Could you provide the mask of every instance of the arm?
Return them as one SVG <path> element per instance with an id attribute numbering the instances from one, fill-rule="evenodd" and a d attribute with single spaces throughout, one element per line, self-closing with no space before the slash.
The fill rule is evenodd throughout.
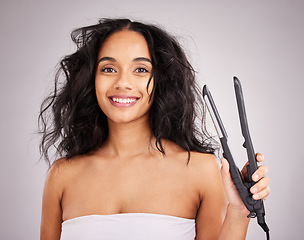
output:
<path id="1" fill-rule="evenodd" d="M 197 232 L 196 240 L 223 240 L 221 239 L 230 240 L 228 239 L 238 240 L 245 239 L 249 222 L 247 216 L 249 212 L 243 204 L 235 188 L 230 176 L 228 162 L 224 159 L 221 172 L 217 163 L 215 157 L 208 157 L 204 162 L 199 171 L 205 176 L 199 188 L 203 190 L 200 192 L 201 198 L 201 205 L 198 211 L 196 220 Z M 265 198 L 269 193 L 268 183 L 269 179 L 264 177 L 267 171 L 267 167 L 261 166 L 255 174 L 259 174 L 261 181 L 251 188 L 253 191 L 254 187 L 258 187 L 257 192 L 260 195 L 255 199 Z"/>
<path id="2" fill-rule="evenodd" d="M 249 212 L 243 204 L 231 179 L 229 171 L 229 165 L 227 161 L 223 158 L 222 163 L 221 175 L 226 195 L 228 199 L 229 203 L 226 216 L 220 233 L 219 240 L 227 240 L 231 239 L 235 240 L 240 239 L 245 239 L 250 219 L 246 218 Z M 265 198 L 269 195 L 269 178 L 264 177 L 268 170 L 266 166 L 260 166 L 257 170 L 252 177 L 255 181 L 259 181 L 249 190 L 254 194 L 253 197 L 255 200 Z M 259 162 L 263 162 L 263 157 L 261 154 L 257 154 L 256 157 Z M 246 180 L 247 171 L 246 173 L 246 164 L 241 173 Z"/>
<path id="3" fill-rule="evenodd" d="M 197 213 L 196 222 L 196 240 L 217 240 L 221 230 L 226 213 L 228 203 L 226 199 L 223 186 L 219 169 L 220 169 L 217 159 L 212 155 L 204 155 L 207 156 L 197 162 L 199 163 L 195 168 L 199 177 L 196 178 L 199 185 L 198 187 L 200 195 L 200 201 L 201 201 L 199 209 Z"/>
<path id="4" fill-rule="evenodd" d="M 46 178 L 43 195 L 42 208 L 41 226 L 40 235 L 40 240 L 60 240 L 62 217 L 61 200 L 63 191 L 62 182 L 60 178 L 60 167 L 58 162 L 55 162 L 49 170 Z"/>

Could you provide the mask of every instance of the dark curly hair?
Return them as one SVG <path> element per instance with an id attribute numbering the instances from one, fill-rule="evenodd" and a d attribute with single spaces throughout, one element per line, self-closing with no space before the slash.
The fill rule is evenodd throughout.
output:
<path id="1" fill-rule="evenodd" d="M 156 147 L 161 153 L 165 154 L 161 139 L 166 139 L 174 142 L 188 152 L 188 162 L 190 158 L 190 151 L 195 151 L 207 153 L 214 153 L 212 141 L 203 124 L 198 127 L 195 123 L 197 117 L 204 119 L 204 107 L 195 80 L 195 73 L 179 43 L 170 35 L 158 27 L 124 19 L 101 19 L 98 24 L 77 29 L 72 32 L 71 37 L 77 48 L 76 52 L 63 58 L 55 77 L 55 87 L 53 93 L 42 102 L 39 117 L 39 130 L 42 135 L 40 151 L 49 164 L 49 150 L 53 145 L 58 153 L 68 159 L 78 155 L 92 153 L 102 146 L 107 139 L 109 132 L 107 118 L 98 105 L 95 90 L 95 72 L 98 53 L 103 42 L 112 34 L 121 30 L 127 30 L 139 33 L 145 38 L 148 45 L 152 60 L 154 79 L 152 92 L 153 96 L 153 101 L 150 111 L 150 125 L 152 133 L 156 139 Z M 198 112 L 203 113 L 198 116 Z"/>

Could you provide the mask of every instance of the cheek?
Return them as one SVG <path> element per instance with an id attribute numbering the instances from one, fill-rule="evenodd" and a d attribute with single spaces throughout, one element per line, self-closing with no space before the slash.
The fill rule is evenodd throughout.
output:
<path id="1" fill-rule="evenodd" d="M 106 94 L 106 90 L 108 86 L 107 85 L 105 81 L 101 81 L 101 79 L 96 79 L 95 82 L 95 91 L 98 103 L 101 108 L 105 103 L 106 98 L 107 100 Z"/>

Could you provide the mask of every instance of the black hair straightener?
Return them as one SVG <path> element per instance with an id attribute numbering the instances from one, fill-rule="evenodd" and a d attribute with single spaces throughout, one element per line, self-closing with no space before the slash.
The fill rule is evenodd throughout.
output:
<path id="1" fill-rule="evenodd" d="M 203 88 L 203 97 L 205 101 L 218 134 L 223 150 L 223 154 L 224 158 L 228 160 L 229 164 L 229 169 L 232 179 L 241 198 L 243 202 L 246 207 L 251 213 L 247 216 L 252 218 L 257 217 L 257 222 L 263 229 L 266 233 L 268 240 L 269 238 L 269 229 L 265 221 L 265 212 L 264 207 L 263 200 L 254 200 L 250 191 L 250 188 L 256 183 L 251 179 L 252 174 L 256 171 L 258 167 L 255 153 L 251 139 L 249 131 L 247 119 L 245 109 L 244 101 L 241 84 L 238 78 L 234 76 L 234 85 L 240 121 L 241 126 L 242 134 L 245 140 L 243 147 L 246 148 L 249 163 L 247 166 L 248 179 L 249 178 L 248 182 L 244 182 L 242 178 L 239 170 L 235 163 L 235 162 L 228 145 L 228 136 L 225 129 L 210 92 L 205 84 Z"/>

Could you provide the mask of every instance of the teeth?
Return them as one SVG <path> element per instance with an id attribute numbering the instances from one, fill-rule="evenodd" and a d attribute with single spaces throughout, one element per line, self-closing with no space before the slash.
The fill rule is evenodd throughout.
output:
<path id="1" fill-rule="evenodd" d="M 122 103 L 131 103 L 136 101 L 136 99 L 131 98 L 133 99 L 125 98 L 113 98 L 111 99 L 115 102 Z"/>

